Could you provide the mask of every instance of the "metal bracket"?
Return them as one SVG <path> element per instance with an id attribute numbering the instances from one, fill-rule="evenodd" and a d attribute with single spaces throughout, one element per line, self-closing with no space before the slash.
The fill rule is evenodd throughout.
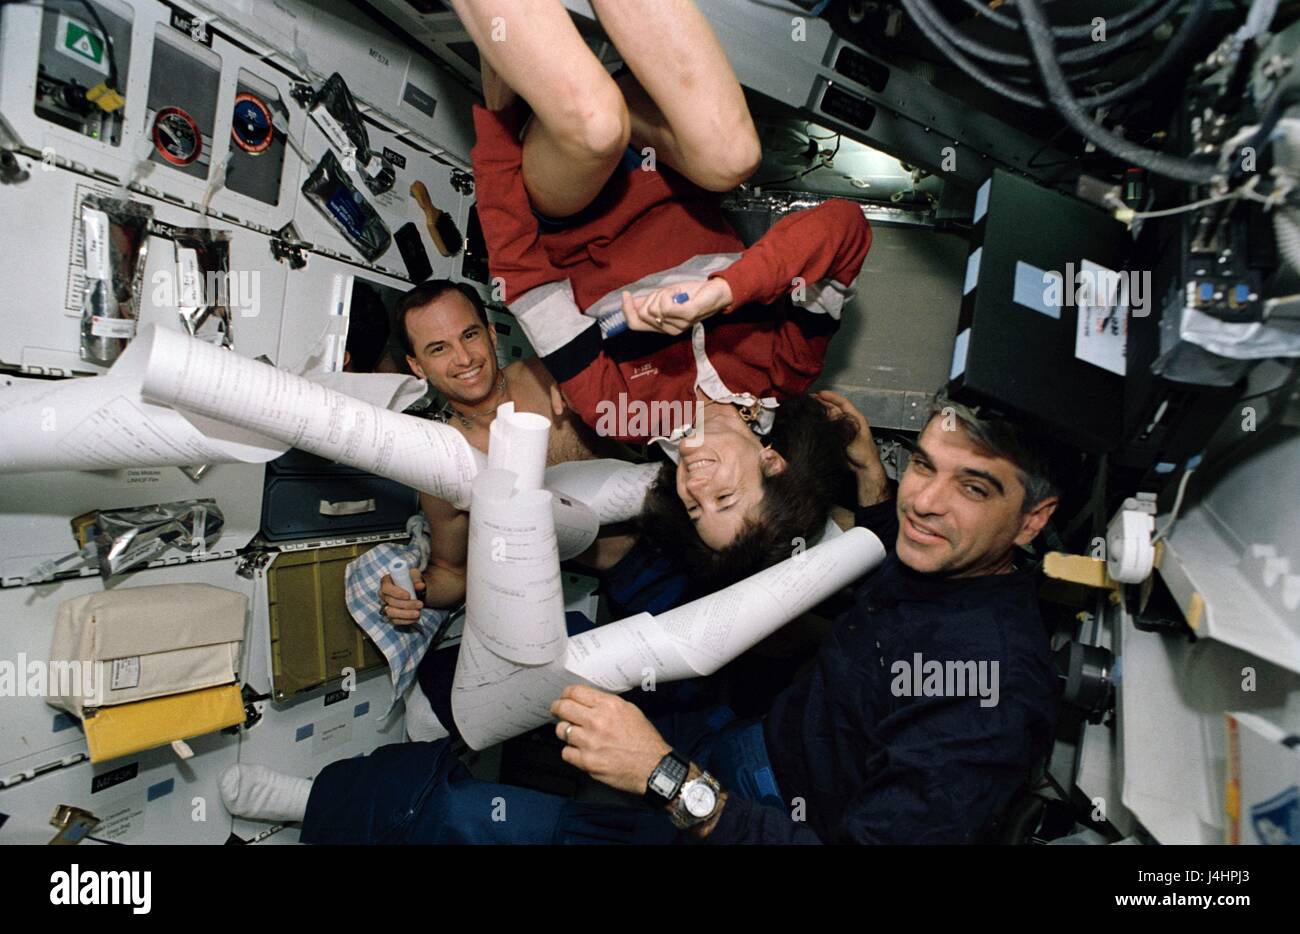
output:
<path id="1" fill-rule="evenodd" d="M 305 108 L 310 106 L 316 95 L 316 89 L 309 83 L 293 83 L 290 90 L 290 97 L 301 106 Z"/>
<path id="2" fill-rule="evenodd" d="M 271 255 L 279 262 L 288 262 L 291 269 L 300 269 L 306 266 L 307 255 L 310 245 L 302 241 L 295 226 L 291 221 L 278 231 L 270 240 Z"/>
<path id="3" fill-rule="evenodd" d="M 0 150 L 0 184 L 11 184 L 24 182 L 30 177 L 30 173 L 21 166 L 13 150 Z"/>
<path id="4" fill-rule="evenodd" d="M 242 726 L 244 730 L 250 729 L 260 721 L 263 715 L 264 703 L 270 699 L 270 695 L 259 693 L 246 683 L 241 686 L 241 698 L 244 703 L 245 721 Z M 230 727 L 229 732 L 238 733 L 239 727 Z"/>
<path id="5" fill-rule="evenodd" d="M 76 845 L 85 839 L 102 821 L 91 813 L 75 806 L 59 804 L 50 820 L 51 825 L 58 828 L 58 833 L 50 841 L 50 845 Z"/>
<path id="6" fill-rule="evenodd" d="M 473 194 L 474 190 L 474 183 L 472 175 L 459 169 L 452 168 L 450 183 L 454 190 L 465 196 L 469 196 Z"/>
<path id="7" fill-rule="evenodd" d="M 254 550 L 246 553 L 239 558 L 236 565 L 236 574 L 246 579 L 252 579 L 254 575 L 268 564 L 271 558 L 271 553 L 267 551 Z"/>

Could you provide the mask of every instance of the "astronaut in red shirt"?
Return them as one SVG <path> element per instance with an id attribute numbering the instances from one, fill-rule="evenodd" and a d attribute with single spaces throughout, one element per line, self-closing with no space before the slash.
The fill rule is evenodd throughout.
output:
<path id="1" fill-rule="evenodd" d="M 632 443 L 660 440 L 671 459 L 649 499 L 643 533 L 681 550 L 697 543 L 700 560 L 741 573 L 789 556 L 793 546 L 820 536 L 839 480 L 848 474 L 845 447 L 855 433 L 841 397 L 807 397 L 871 242 L 871 229 L 857 204 L 838 200 L 786 217 L 748 250 L 726 222 L 713 192 L 731 189 L 754 168 L 756 138 L 741 90 L 707 22 L 689 0 L 593 6 L 634 75 L 616 85 L 585 46 L 562 8 L 548 20 L 549 0 L 520 8 L 510 0 L 458 0 L 454 5 L 480 49 L 487 107 L 474 107 L 476 196 L 495 288 L 521 323 L 570 407 L 599 433 Z M 630 125 L 613 160 L 574 156 L 607 109 Z M 605 337 L 598 321 L 620 312 L 630 329 Z M 666 56 L 652 34 L 668 15 L 673 54 Z M 527 120 L 510 87 L 520 88 L 533 112 Z M 574 108 L 588 119 L 575 129 Z"/>

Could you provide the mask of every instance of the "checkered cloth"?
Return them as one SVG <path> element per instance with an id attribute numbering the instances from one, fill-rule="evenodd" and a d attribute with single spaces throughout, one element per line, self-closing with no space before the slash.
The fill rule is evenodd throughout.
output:
<path id="1" fill-rule="evenodd" d="M 388 661 L 394 696 L 383 716 L 387 717 L 416 677 L 416 671 L 440 625 L 450 612 L 446 609 L 424 608 L 417 623 L 399 626 L 393 625 L 384 614 L 380 588 L 383 577 L 396 560 L 404 560 L 409 568 L 424 568 L 430 558 L 429 526 L 423 514 L 418 512 L 409 519 L 406 527 L 411 536 L 411 541 L 381 543 L 349 563 L 345 573 L 345 594 L 347 607 L 354 620 L 375 643 Z"/>

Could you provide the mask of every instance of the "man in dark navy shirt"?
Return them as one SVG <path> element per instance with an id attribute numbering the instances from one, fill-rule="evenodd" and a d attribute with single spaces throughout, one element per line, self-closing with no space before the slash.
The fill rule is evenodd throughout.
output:
<path id="1" fill-rule="evenodd" d="M 859 478 L 857 522 L 876 533 L 891 551 L 885 562 L 858 586 L 855 604 L 823 644 L 810 670 L 777 697 L 760 727 L 770 781 L 751 781 L 752 767 L 741 778 L 741 793 L 733 795 L 723 782 L 714 811 L 688 832 L 709 842 L 959 843 L 974 840 L 1002 811 L 1051 741 L 1057 706 L 1056 684 L 1032 577 L 1014 568 L 1014 549 L 1035 539 L 1058 503 L 1047 456 L 1027 433 L 1001 418 L 983 420 L 958 405 L 935 406 L 894 497 L 864 420 L 845 398 L 825 392 L 822 399 L 859 423 L 859 435 L 850 453 Z M 567 723 L 575 723 L 564 758 L 609 785 L 639 794 L 669 746 L 636 708 L 616 697 L 575 685 L 554 707 L 562 736 Z M 709 769 L 735 772 L 725 760 L 744 740 L 709 750 L 720 767 L 692 762 L 688 782 Z M 689 822 L 679 801 L 667 807 Z"/>
<path id="2" fill-rule="evenodd" d="M 1015 549 L 1035 539 L 1058 503 L 1047 458 L 1026 432 L 1004 420 L 982 419 L 958 406 L 936 406 L 894 493 L 882 467 L 865 418 L 843 397 L 823 391 L 822 401 L 858 425 L 858 436 L 848 451 L 858 478 L 857 522 L 880 537 L 890 554 L 858 587 L 855 606 L 840 620 L 807 670 L 777 697 L 763 719 L 735 720 L 729 711 L 705 711 L 649 720 L 638 707 L 615 695 L 581 685 L 568 687 L 552 707 L 566 760 L 606 784 L 658 804 L 653 810 L 584 802 L 472 778 L 444 742 L 385 745 L 368 756 L 331 763 L 316 779 L 305 802 L 288 811 L 244 816 L 303 821 L 303 842 L 650 842 L 674 839 L 674 824 L 692 838 L 713 843 L 958 843 L 976 840 L 1002 812 L 1051 742 L 1057 707 L 1056 684 L 1032 578 L 1014 567 Z M 275 789 L 250 788 L 242 798 L 257 799 Z"/>

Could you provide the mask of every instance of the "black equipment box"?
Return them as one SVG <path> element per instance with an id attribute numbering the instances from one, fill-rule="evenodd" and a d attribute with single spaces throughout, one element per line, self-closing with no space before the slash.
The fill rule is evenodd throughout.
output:
<path id="1" fill-rule="evenodd" d="M 413 489 L 389 480 L 324 459 L 296 449 L 292 449 L 267 464 L 261 526 L 261 536 L 271 542 L 305 539 L 350 537 L 378 532 L 401 530 L 418 507 L 418 497 Z"/>
<path id="2" fill-rule="evenodd" d="M 1113 319 L 1083 306 L 1104 294 L 1095 287 L 1123 281 L 1131 240 L 1124 226 L 1097 207 L 998 169 L 979 192 L 948 392 L 957 401 L 991 405 L 1027 417 L 1066 442 L 1091 451 L 1113 450 L 1120 442 L 1123 420 L 1124 366 L 1128 316 L 1121 311 Z M 1091 325 L 1091 340 L 1078 330 L 1081 313 Z M 1144 296 L 1147 314 L 1153 310 L 1152 296 Z M 1102 328 L 1114 334 L 1096 339 Z"/>

